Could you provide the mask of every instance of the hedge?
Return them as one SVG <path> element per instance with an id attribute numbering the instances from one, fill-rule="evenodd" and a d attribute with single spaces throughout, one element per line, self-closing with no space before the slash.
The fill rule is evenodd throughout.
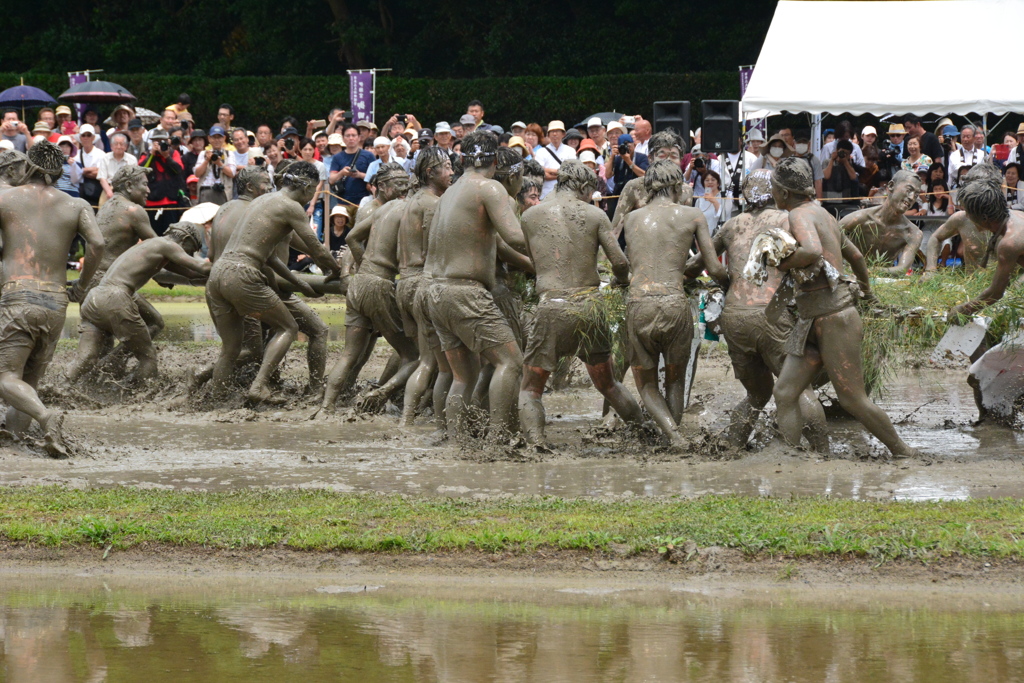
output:
<path id="1" fill-rule="evenodd" d="M 452 121 L 464 112 L 468 101 L 479 98 L 486 106 L 486 121 L 506 126 L 516 119 L 544 123 L 558 117 L 571 125 L 596 112 L 612 111 L 650 116 L 654 100 L 690 100 L 693 105 L 694 127 L 699 124 L 699 101 L 707 99 L 739 99 L 739 75 L 731 70 L 682 74 L 624 74 L 582 77 L 523 77 L 437 80 L 378 76 L 376 118 L 379 124 L 395 113 L 414 113 L 424 126 L 432 126 L 438 120 Z M 344 74 L 333 76 L 290 76 L 209 78 L 184 75 L 102 73 L 97 77 L 119 83 L 137 96 L 139 105 L 158 111 L 175 100 L 180 92 L 189 92 L 194 103 L 192 111 L 199 126 L 207 126 L 215 120 L 217 107 L 225 101 L 236 108 L 236 121 L 250 127 L 263 122 L 277 123 L 288 113 L 303 121 L 323 117 L 334 106 L 348 107 L 348 77 Z M 68 87 L 65 74 L 22 74 L 0 73 L 0 90 L 15 85 L 24 77 L 25 83 L 41 88 L 56 97 Z M 106 113 L 111 106 L 100 107 Z"/>

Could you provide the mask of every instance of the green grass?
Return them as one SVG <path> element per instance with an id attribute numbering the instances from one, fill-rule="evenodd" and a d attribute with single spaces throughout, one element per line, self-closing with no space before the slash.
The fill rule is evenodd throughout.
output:
<path id="1" fill-rule="evenodd" d="M 925 560 L 946 557 L 1024 559 L 1024 503 L 1009 499 L 922 503 L 833 500 L 824 498 L 778 499 L 710 496 L 693 499 L 642 499 L 612 502 L 586 499 L 529 498 L 488 501 L 312 491 L 247 490 L 228 493 L 149 491 L 130 488 L 75 490 L 60 487 L 0 488 L 0 540 L 16 544 L 126 548 L 164 546 L 255 549 L 273 546 L 306 551 L 350 551 L 396 553 L 467 551 L 531 553 L 541 549 L 601 551 L 622 543 L 639 554 L 692 540 L 700 547 L 721 546 L 738 549 L 751 556 L 786 556 L 796 558 L 862 557 L 882 561 L 897 559 Z"/>

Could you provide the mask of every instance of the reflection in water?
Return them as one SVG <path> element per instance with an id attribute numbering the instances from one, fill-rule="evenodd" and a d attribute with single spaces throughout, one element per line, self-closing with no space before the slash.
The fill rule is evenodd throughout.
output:
<path id="1" fill-rule="evenodd" d="M 1003 681 L 1024 679 L 1024 616 L 1011 612 L 941 610 L 934 601 L 893 607 L 882 595 L 877 601 L 848 606 L 712 598 L 689 593 L 657 593 L 635 601 L 625 593 L 591 596 L 554 591 L 532 592 L 521 601 L 500 597 L 460 600 L 404 597 L 396 593 L 320 595 L 276 599 L 265 592 L 236 597 L 157 599 L 101 591 L 79 593 L 56 589 L 0 595 L 0 680 L 42 682 L 128 680 L 158 683 L 165 681 L 285 680 L 432 681 L 815 681 Z"/>

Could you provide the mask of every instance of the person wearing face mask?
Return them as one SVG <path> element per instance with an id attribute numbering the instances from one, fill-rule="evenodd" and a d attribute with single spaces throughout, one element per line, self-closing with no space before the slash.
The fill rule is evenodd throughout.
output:
<path id="1" fill-rule="evenodd" d="M 751 170 L 760 169 L 774 170 L 782 159 L 790 155 L 790 153 L 784 139 L 780 134 L 776 134 L 769 139 L 765 147 L 761 149 L 761 155 L 752 166 Z"/>
<path id="2" fill-rule="evenodd" d="M 814 153 L 810 151 L 810 131 L 807 129 L 797 129 L 794 133 L 794 152 L 793 156 L 804 159 L 812 168 L 816 197 L 820 199 L 822 196 L 822 188 L 823 174 L 821 162 Z"/>

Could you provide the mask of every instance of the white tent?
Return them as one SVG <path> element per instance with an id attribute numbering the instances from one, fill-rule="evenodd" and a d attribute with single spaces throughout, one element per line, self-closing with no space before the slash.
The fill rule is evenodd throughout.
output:
<path id="1" fill-rule="evenodd" d="M 1013 69 L 1015 36 L 1024 26 L 1024 0 L 821 1 L 780 0 L 741 105 L 746 118 L 751 119 L 784 111 L 862 115 L 913 114 L 1024 113 L 1024 91 L 1018 73 Z M 925 54 L 940 55 L 941 76 L 937 78 L 928 70 L 936 68 Z"/>

